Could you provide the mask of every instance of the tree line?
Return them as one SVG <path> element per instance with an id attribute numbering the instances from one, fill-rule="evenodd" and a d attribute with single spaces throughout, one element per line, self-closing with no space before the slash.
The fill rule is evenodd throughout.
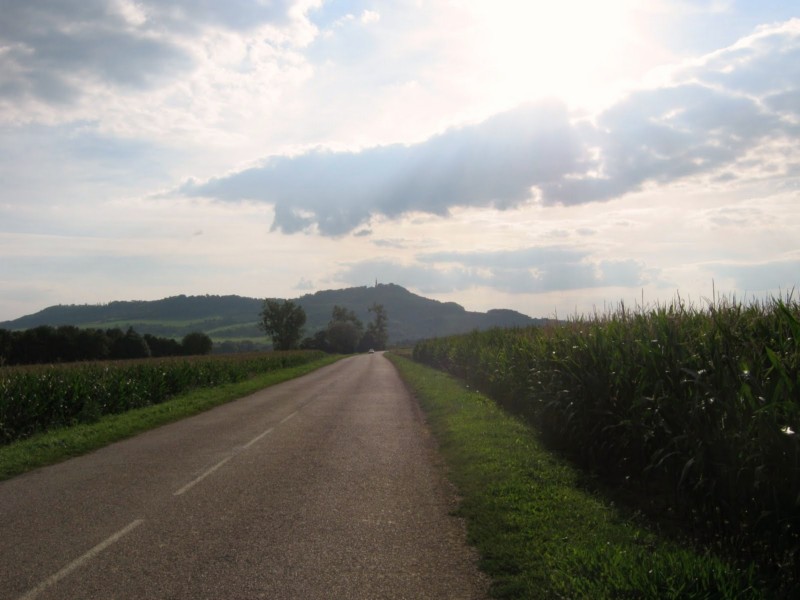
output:
<path id="1" fill-rule="evenodd" d="M 68 325 L 56 327 L 45 325 L 21 331 L 0 330 L 0 364 L 14 365 L 68 362 L 95 360 L 108 360 L 210 354 L 213 344 L 209 336 L 200 332 L 188 333 L 180 342 L 171 338 L 158 337 L 150 334 L 141 335 L 131 328 L 125 331 L 119 328 L 105 329 L 86 329 Z"/>
<path id="2" fill-rule="evenodd" d="M 281 301 L 266 299 L 262 310 L 260 326 L 272 339 L 274 350 L 287 350 L 296 348 L 321 350 L 325 352 L 347 354 L 366 351 L 370 349 L 381 350 L 386 348 L 388 341 L 388 314 L 383 305 L 375 303 L 368 309 L 374 319 L 365 326 L 352 310 L 337 305 L 333 307 L 331 318 L 326 328 L 318 331 L 311 336 L 303 338 L 303 330 L 306 320 L 306 314 L 302 307 L 290 301 Z"/>
<path id="3" fill-rule="evenodd" d="M 125 331 L 119 328 L 105 329 L 80 328 L 72 325 L 55 326 L 43 325 L 31 329 L 16 331 L 0 329 L 0 365 L 12 365 L 58 363 L 94 360 L 110 360 L 210 354 L 213 344 L 209 336 L 200 332 L 189 333 L 180 341 L 170 338 L 138 333 L 130 327 Z M 290 301 L 281 301 L 266 299 L 262 308 L 260 326 L 271 337 L 274 350 L 311 349 L 340 354 L 386 349 L 388 341 L 388 314 L 383 305 L 375 303 L 368 309 L 373 319 L 365 326 L 354 311 L 341 306 L 334 306 L 327 327 L 303 339 L 303 328 L 306 322 L 306 314 L 302 307 Z M 244 349 L 237 346 L 219 350 L 238 351 Z"/>

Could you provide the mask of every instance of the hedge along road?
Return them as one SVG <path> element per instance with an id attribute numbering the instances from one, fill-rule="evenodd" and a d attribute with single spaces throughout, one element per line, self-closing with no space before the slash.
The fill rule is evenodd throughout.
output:
<path id="1" fill-rule="evenodd" d="M 455 504 L 418 408 L 389 361 L 379 353 L 353 357 L 180 422 L 171 424 L 89 454 L 0 483 L 0 599 L 126 598 L 247 599 L 486 598 L 487 585 L 466 542 L 462 524 L 449 514 Z"/>

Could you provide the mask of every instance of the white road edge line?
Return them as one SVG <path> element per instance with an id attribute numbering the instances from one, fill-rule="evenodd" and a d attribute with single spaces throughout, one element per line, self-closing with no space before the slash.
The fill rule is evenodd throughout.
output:
<path id="1" fill-rule="evenodd" d="M 275 428 L 270 428 L 268 429 L 251 440 L 241 448 L 246 449 L 248 448 L 267 435 L 271 433 L 274 429 Z"/>
<path id="2" fill-rule="evenodd" d="M 227 462 L 233 458 L 233 455 L 231 455 L 222 460 L 207 470 L 199 476 L 172 494 L 175 496 L 181 495 L 225 464 Z"/>
<path id="3" fill-rule="evenodd" d="M 137 519 L 102 542 L 94 547 L 83 555 L 43 581 L 36 587 L 32 589 L 17 600 L 31 600 L 50 587 L 89 561 L 104 550 L 143 523 L 144 519 Z"/>

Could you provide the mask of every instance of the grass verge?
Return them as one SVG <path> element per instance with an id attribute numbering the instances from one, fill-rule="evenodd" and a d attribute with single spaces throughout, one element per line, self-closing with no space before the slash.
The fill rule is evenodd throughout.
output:
<path id="1" fill-rule="evenodd" d="M 304 375 L 343 358 L 332 355 L 313 362 L 294 367 L 268 372 L 240 382 L 209 388 L 197 389 L 178 396 L 166 402 L 102 418 L 97 422 L 53 430 L 0 448 L 0 481 L 28 471 L 86 453 L 153 428 L 190 416 L 250 394 L 267 387 Z"/>
<path id="2" fill-rule="evenodd" d="M 463 497 L 457 514 L 466 519 L 469 540 L 480 552 L 482 569 L 492 578 L 491 594 L 498 598 L 763 598 L 754 570 L 740 570 L 719 557 L 657 537 L 642 524 L 621 515 L 611 503 L 589 493 L 580 484 L 580 473 L 544 449 L 533 429 L 501 410 L 494 402 L 444 374 L 401 357 L 387 354 L 421 403 L 448 466 L 450 478 Z"/>

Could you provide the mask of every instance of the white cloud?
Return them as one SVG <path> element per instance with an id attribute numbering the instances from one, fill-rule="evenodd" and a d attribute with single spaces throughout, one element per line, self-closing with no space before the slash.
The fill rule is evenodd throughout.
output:
<path id="1" fill-rule="evenodd" d="M 684 82 L 633 92 L 596 116 L 591 123 L 571 121 L 565 107 L 554 104 L 527 105 L 477 124 L 451 130 L 418 144 L 385 146 L 350 153 L 317 150 L 294 158 L 271 157 L 260 166 L 198 184 L 190 183 L 181 188 L 182 193 L 230 200 L 252 199 L 275 205 L 276 219 L 272 227 L 291 233 L 310 229 L 326 235 L 343 235 L 379 215 L 394 217 L 414 211 L 443 215 L 456 206 L 492 206 L 500 210 L 518 206 L 537 197 L 545 204 L 578 204 L 615 199 L 651 186 L 666 186 L 678 181 L 713 179 L 719 183 L 780 176 L 786 178 L 800 161 L 800 151 L 794 142 L 800 134 L 800 126 L 767 106 L 774 93 L 795 93 L 800 76 L 767 85 L 762 74 L 756 78 L 745 75 L 768 64 L 770 73 L 784 66 L 791 72 L 800 49 L 799 22 L 759 32 L 759 50 L 744 63 L 735 59 L 736 51 L 723 52 L 699 66 L 675 75 Z M 725 77 L 720 77 L 720 59 L 727 56 Z M 741 91 L 749 83 L 748 95 Z"/>
<path id="2" fill-rule="evenodd" d="M 366 25 L 380 21 L 380 13 L 370 10 L 366 10 L 361 14 L 360 21 Z"/>
<path id="3" fill-rule="evenodd" d="M 200 184 L 189 182 L 180 189 L 183 194 L 232 200 L 251 199 L 274 204 L 276 216 L 273 228 L 292 233 L 316 226 L 323 235 L 340 235 L 350 232 L 376 215 L 394 217 L 413 212 L 445 215 L 454 206 L 494 206 L 500 209 L 515 206 L 530 199 L 532 186 L 559 179 L 579 168 L 581 157 L 564 109 L 557 105 L 537 105 L 523 108 L 495 117 L 480 125 L 449 131 L 414 147 L 397 145 L 375 148 L 359 153 L 341 153 L 317 151 L 294 158 L 272 157 L 262 166 Z"/>
<path id="4" fill-rule="evenodd" d="M 731 279 L 732 283 L 729 289 L 740 290 L 742 294 L 741 300 L 764 300 L 764 294 L 776 296 L 781 293 L 797 293 L 800 289 L 800 281 L 797 276 L 800 271 L 800 255 L 784 260 L 765 262 L 736 263 L 724 262 L 707 265 L 708 273 L 713 276 Z"/>
<path id="5" fill-rule="evenodd" d="M 592 261 L 588 252 L 557 246 L 501 251 L 443 252 L 418 254 L 415 262 L 406 264 L 378 259 L 371 259 L 351 264 L 337 275 L 338 280 L 355 285 L 368 278 L 370 273 L 379 274 L 381 279 L 406 284 L 424 292 L 443 293 L 468 290 L 483 287 L 513 294 L 537 294 L 558 291 L 613 287 L 635 287 L 643 285 L 647 279 L 642 263 L 633 259 Z"/>
<path id="6" fill-rule="evenodd" d="M 295 286 L 294 289 L 302 291 L 307 291 L 316 289 L 313 282 L 309 280 L 304 277 L 302 277 Z"/>

